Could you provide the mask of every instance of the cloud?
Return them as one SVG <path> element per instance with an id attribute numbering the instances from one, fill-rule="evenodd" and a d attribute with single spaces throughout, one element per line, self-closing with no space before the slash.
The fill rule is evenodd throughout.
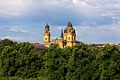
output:
<path id="1" fill-rule="evenodd" d="M 78 39 L 86 43 L 120 43 L 119 40 L 120 42 L 120 37 L 119 39 L 120 35 L 120 25 L 119 27 L 120 23 L 120 22 L 116 22 L 118 23 L 114 23 L 110 25 L 100 25 L 96 27 L 87 26 L 83 26 L 75 27 L 77 32 Z"/>
<path id="2" fill-rule="evenodd" d="M 75 6 L 86 7 L 91 7 L 86 1 L 82 0 L 72 0 L 73 2 L 73 4 L 77 5 Z"/>
<path id="3" fill-rule="evenodd" d="M 7 35 L 5 36 L 0 36 L 0 40 L 8 39 L 19 42 L 32 42 L 30 43 L 35 42 L 39 41 L 34 38 L 30 36 L 31 37 L 19 36 L 15 36 Z"/>
<path id="4" fill-rule="evenodd" d="M 20 28 L 16 26 L 15 26 L 11 28 L 10 27 L 10 31 L 17 32 L 28 33 L 28 31 Z"/>
<path id="5" fill-rule="evenodd" d="M 58 5 L 60 6 L 62 6 L 69 2 L 69 0 L 51 0 L 53 1 L 47 0 L 35 0 L 37 1 L 31 0 L 0 0 L 1 5 L 0 6 L 0 16 L 6 18 L 17 17 L 22 16 L 26 16 L 39 12 L 37 11 L 41 12 L 42 15 L 42 12 L 55 9 L 56 8 L 58 8 Z M 61 4 L 63 5 L 60 5 L 59 4 L 59 2 Z"/>
<path id="6" fill-rule="evenodd" d="M 20 37 L 12 36 L 0 36 L 1 41 L 2 40 L 6 39 L 10 39 L 16 41 L 21 41 L 25 38 L 18 36 Z"/>
<path id="7" fill-rule="evenodd" d="M 112 17 L 109 15 L 112 15 L 116 17 L 116 14 L 117 16 L 119 12 L 120 11 L 113 7 L 113 5 L 111 4 L 118 4 L 119 0 L 113 1 L 114 0 L 110 0 L 110 2 L 106 0 L 102 1 L 94 0 L 88 1 L 90 0 L 51 0 L 53 1 L 47 0 L 0 0 L 0 3 L 3 3 L 0 6 L 0 17 L 1 17 L 8 20 L 8 21 L 5 20 L 7 23 L 13 21 L 17 22 L 16 21 L 25 23 L 30 22 L 38 23 L 39 22 L 46 23 L 46 22 L 50 23 L 54 25 L 59 25 L 59 24 L 63 25 L 63 23 L 68 22 L 66 21 L 70 20 L 74 21 L 74 23 L 78 24 L 84 21 L 92 21 L 89 19 L 96 19 L 93 21 L 96 21 L 101 19 L 109 18 L 107 17 L 108 15 L 110 19 Z M 114 8 L 106 7 L 103 5 L 107 5 Z M 114 14 L 113 12 L 114 10 Z M 104 18 L 103 17 L 104 15 Z"/>
<path id="8" fill-rule="evenodd" d="M 38 35 L 40 33 L 40 35 L 42 31 L 42 29 L 41 24 L 50 23 L 51 28 L 52 36 L 59 36 L 60 34 L 60 29 L 56 29 L 62 26 L 63 28 L 70 19 L 72 21 L 74 26 L 80 25 L 76 28 L 80 38 L 78 38 L 79 40 L 84 41 L 89 43 L 98 42 L 119 42 L 120 40 L 118 37 L 120 37 L 119 33 L 120 29 L 119 30 L 120 20 L 120 0 L 0 0 L 0 25 L 5 27 L 0 27 L 2 36 L 3 35 L 7 35 L 7 33 L 13 35 L 11 36 L 15 35 L 22 36 L 20 35 L 27 36 L 31 36 L 31 39 L 29 39 L 31 42 L 33 37 L 36 36 L 40 36 Z M 38 32 L 38 34 L 37 35 L 31 35 L 30 34 L 34 32 Z M 36 28 L 34 24 L 38 24 Z M 21 26 L 19 25 L 24 25 L 27 27 Z M 5 24 L 10 26 L 4 26 Z M 40 30 L 41 31 L 39 33 L 39 28 Z M 23 34 L 18 34 L 21 33 Z"/>
<path id="9" fill-rule="evenodd" d="M 24 29 L 23 26 L 2 26 L 1 28 L 5 29 L 12 32 L 25 33 L 30 33 L 30 31 Z"/>
<path id="10" fill-rule="evenodd" d="M 74 6 L 73 8 L 74 8 L 79 12 L 81 12 L 87 16 L 92 17 L 90 19 L 94 18 L 94 19 L 99 16 L 100 17 L 104 17 L 103 19 L 98 19 L 102 21 L 103 20 L 104 20 L 105 17 L 107 17 L 109 18 L 109 20 L 105 20 L 105 22 L 110 21 L 112 19 L 111 25 L 113 21 L 114 22 L 119 22 L 120 20 L 120 13 L 119 15 L 120 11 L 120 0 L 72 0 L 72 2 Z"/>
<path id="11" fill-rule="evenodd" d="M 27 2 L 28 0 L 27 1 L 21 0 L 0 0 L 1 5 L 0 6 L 0 16 L 9 18 L 10 17 L 18 16 L 22 15 L 22 11 L 23 11 L 27 4 Z"/>
<path id="12" fill-rule="evenodd" d="M 2 3 L 0 6 L 0 16 L 5 17 L 12 17 L 21 16 L 25 16 L 33 14 L 35 14 L 39 13 L 39 16 L 41 13 L 41 15 L 48 11 L 52 11 L 52 12 L 58 9 L 58 10 L 60 9 L 64 9 L 62 10 L 67 9 L 65 10 L 70 9 L 72 11 L 78 10 L 77 11 L 81 10 L 82 11 L 89 11 L 94 13 L 95 11 L 96 13 L 105 12 L 107 15 L 110 11 L 111 12 L 117 13 L 116 14 L 120 12 L 119 9 L 120 11 L 120 1 L 118 0 L 51 0 L 53 1 L 47 0 L 0 0 L 0 3 Z M 115 11 L 118 10 L 118 12 Z"/>
<path id="13" fill-rule="evenodd" d="M 103 25 L 92 26 L 88 25 L 79 25 L 77 26 L 73 24 L 74 29 L 75 28 L 77 36 L 77 40 L 85 43 L 99 43 L 97 44 L 104 43 L 120 43 L 119 40 L 120 42 L 120 22 L 115 22 L 115 23 Z M 60 36 L 61 28 L 66 29 L 64 28 L 68 25 L 64 26 L 54 25 L 50 25 L 51 37 L 52 39 L 59 38 Z M 95 24 L 94 22 L 93 24 Z"/>
<path id="14" fill-rule="evenodd" d="M 100 1 L 96 0 L 90 0 L 92 1 L 86 0 L 72 0 L 73 4 L 75 4 L 77 6 L 82 7 L 87 9 L 87 8 L 91 9 L 89 8 L 94 9 L 101 9 L 99 10 L 104 9 L 102 10 L 107 9 L 111 10 L 114 9 L 120 9 L 120 1 L 118 0 L 108 0 L 110 1 L 106 0 L 101 0 L 103 1 L 99 0 Z"/>

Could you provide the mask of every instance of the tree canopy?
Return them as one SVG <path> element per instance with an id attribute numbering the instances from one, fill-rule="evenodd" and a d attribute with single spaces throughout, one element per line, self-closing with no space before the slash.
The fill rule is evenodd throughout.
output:
<path id="1" fill-rule="evenodd" d="M 30 43 L 26 42 L 18 43 L 19 42 L 14 42 L 8 39 L 7 39 L 0 41 L 0 78 L 3 80 L 9 79 L 16 80 L 16 79 L 21 80 L 25 79 L 38 80 L 119 80 L 120 78 L 120 52 L 118 48 L 118 47 L 107 44 L 103 47 L 99 48 L 94 45 L 89 45 L 81 43 L 82 44 L 71 47 L 64 48 L 62 49 L 55 45 L 50 46 L 50 48 L 46 49 L 34 48 Z"/>

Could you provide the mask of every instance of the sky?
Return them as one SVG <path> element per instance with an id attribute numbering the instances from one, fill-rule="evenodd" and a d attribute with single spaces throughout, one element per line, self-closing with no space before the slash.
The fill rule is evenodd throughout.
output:
<path id="1" fill-rule="evenodd" d="M 86 43 L 110 43 L 115 44 L 120 43 L 120 0 L 0 0 L 0 39 L 3 39 L 8 38 L 14 41 L 23 42 L 30 42 L 34 43 L 35 42 L 39 43 L 43 43 L 43 40 L 44 28 L 47 22 L 49 24 L 51 32 L 51 37 L 52 39 L 61 37 L 60 36 L 60 31 L 61 27 L 63 30 L 67 25 L 68 21 L 71 21 L 73 25 L 73 26 L 76 30 L 77 38 L 77 40 Z"/>

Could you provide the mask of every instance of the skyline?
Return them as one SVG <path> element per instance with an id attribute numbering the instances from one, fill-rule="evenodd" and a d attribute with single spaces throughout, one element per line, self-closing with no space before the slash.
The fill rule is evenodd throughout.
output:
<path id="1" fill-rule="evenodd" d="M 47 22 L 49 24 L 51 32 L 52 37 L 53 38 L 51 39 L 60 37 L 61 28 L 64 29 L 67 25 L 68 21 L 71 21 L 76 31 L 77 36 L 77 40 L 78 40 L 85 43 L 120 43 L 120 1 L 118 0 L 101 0 L 103 1 L 95 0 L 50 0 L 35 0 L 37 1 L 31 0 L 0 0 L 0 39 L 8 38 L 19 42 L 36 42 L 43 43 L 44 28 Z"/>

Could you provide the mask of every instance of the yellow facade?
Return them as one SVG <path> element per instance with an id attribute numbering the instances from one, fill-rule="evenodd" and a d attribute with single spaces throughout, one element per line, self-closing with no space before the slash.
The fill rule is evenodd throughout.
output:
<path id="1" fill-rule="evenodd" d="M 45 27 L 44 38 L 44 45 L 45 47 L 49 47 L 50 45 L 50 38 L 51 36 L 50 31 L 48 23 Z"/>
<path id="2" fill-rule="evenodd" d="M 61 32 L 61 37 L 59 39 L 55 39 L 51 40 L 50 37 L 51 36 L 50 33 L 49 25 L 48 24 L 45 26 L 44 39 L 44 46 L 49 47 L 49 45 L 53 44 L 57 44 L 60 48 L 69 47 L 71 47 L 75 45 L 76 44 L 80 44 L 80 42 L 78 41 L 76 41 L 76 36 L 75 29 L 73 27 L 71 22 L 69 21 L 67 26 L 64 30 L 64 34 L 62 30 Z"/>

